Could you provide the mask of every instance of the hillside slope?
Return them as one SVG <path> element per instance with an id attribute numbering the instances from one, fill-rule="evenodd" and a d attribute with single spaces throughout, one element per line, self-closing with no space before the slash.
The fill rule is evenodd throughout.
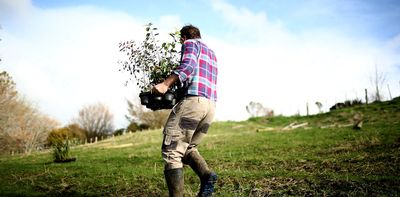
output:
<path id="1" fill-rule="evenodd" d="M 400 98 L 396 98 L 391 101 L 342 109 L 327 113 L 305 117 L 289 117 L 255 118 L 241 122 L 216 122 L 211 127 L 209 133 L 200 146 L 200 150 L 211 166 L 219 175 L 215 196 L 280 196 L 284 195 L 307 196 L 400 196 Z M 0 196 L 114 196 L 167 196 L 167 190 L 163 176 L 163 165 L 160 153 L 162 135 L 160 130 L 148 131 L 128 134 L 94 144 L 80 146 L 72 148 L 72 155 L 77 157 L 77 161 L 61 164 L 52 162 L 51 151 L 26 155 L 8 156 L 0 159 Z M 197 178 L 190 168 L 185 168 L 185 195 L 194 197 L 199 186 Z M 361 129 L 353 129 L 353 122 L 359 119 L 363 122 Z"/>

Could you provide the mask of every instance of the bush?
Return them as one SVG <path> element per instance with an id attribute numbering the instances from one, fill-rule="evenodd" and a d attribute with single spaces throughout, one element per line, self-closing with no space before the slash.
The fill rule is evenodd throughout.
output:
<path id="1" fill-rule="evenodd" d="M 127 128 L 127 131 L 131 132 L 135 132 L 139 130 L 140 130 L 139 124 L 138 124 L 135 122 L 131 122 Z"/>
<path id="2" fill-rule="evenodd" d="M 352 105 L 354 105 L 352 106 L 359 105 L 363 104 L 361 100 L 359 99 L 355 99 L 352 101 Z"/>
<path id="3" fill-rule="evenodd" d="M 85 140 L 86 136 L 84 132 L 84 130 L 80 129 L 79 126 L 75 125 L 76 124 L 72 124 L 66 127 L 55 129 L 51 131 L 47 138 L 47 144 L 48 146 L 52 146 L 68 139 L 72 139 L 75 143 L 72 144 L 79 144 Z"/>
<path id="4" fill-rule="evenodd" d="M 129 132 L 133 132 L 145 130 L 149 129 L 151 127 L 147 124 L 139 124 L 135 122 L 131 122 L 127 128 L 126 131 Z"/>
<path id="5" fill-rule="evenodd" d="M 67 139 L 69 136 L 71 139 L 72 135 L 72 134 L 69 129 L 64 127 L 65 128 L 54 129 L 56 130 L 51 131 L 47 139 L 47 143 L 49 146 L 53 146 L 54 145 L 59 144 L 63 141 Z"/>
<path id="6" fill-rule="evenodd" d="M 125 130 L 124 128 L 119 128 L 121 129 L 116 129 L 118 130 L 114 131 L 114 136 L 119 136 L 124 134 Z"/>

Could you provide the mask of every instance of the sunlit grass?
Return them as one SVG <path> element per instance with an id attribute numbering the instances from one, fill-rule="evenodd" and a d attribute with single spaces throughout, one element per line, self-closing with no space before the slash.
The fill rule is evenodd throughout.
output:
<path id="1" fill-rule="evenodd" d="M 277 196 L 288 195 L 303 196 L 307 195 L 318 196 L 378 196 L 400 196 L 400 98 L 393 101 L 341 110 L 307 117 L 291 117 L 253 118 L 248 121 L 238 122 L 215 122 L 200 147 L 200 151 L 207 160 L 209 164 L 219 175 L 215 196 Z M 19 195 L 34 196 L 64 195 L 73 196 L 168 196 L 163 174 L 163 164 L 161 158 L 161 130 L 151 130 L 108 139 L 94 144 L 78 146 L 71 149 L 71 156 L 76 157 L 77 161 L 68 163 L 54 164 L 51 151 L 27 155 L 7 156 L 0 158 L 0 196 Z M 189 196 L 195 196 L 199 185 L 198 179 L 189 167 L 185 169 L 185 193 Z M 364 124 L 362 130 L 355 130 L 350 126 L 340 126 L 351 124 L 354 113 L 363 113 Z M 306 126 L 291 130 L 283 130 L 286 126 L 294 122 L 301 123 L 308 122 Z"/>

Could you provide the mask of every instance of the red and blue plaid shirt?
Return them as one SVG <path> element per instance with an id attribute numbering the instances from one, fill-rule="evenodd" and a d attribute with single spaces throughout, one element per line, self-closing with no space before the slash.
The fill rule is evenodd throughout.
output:
<path id="1" fill-rule="evenodd" d="M 189 39 L 184 42 L 182 46 L 182 57 L 180 65 L 173 72 L 178 75 L 181 84 L 186 84 L 187 88 L 187 95 L 195 95 L 207 98 L 216 101 L 217 99 L 217 92 L 216 88 L 218 71 L 217 66 L 217 59 L 213 51 L 209 48 L 202 42 L 198 39 Z"/>

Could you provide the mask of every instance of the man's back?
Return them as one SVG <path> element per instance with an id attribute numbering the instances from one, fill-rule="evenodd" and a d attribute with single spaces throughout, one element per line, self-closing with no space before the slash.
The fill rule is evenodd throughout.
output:
<path id="1" fill-rule="evenodd" d="M 200 96 L 216 101 L 217 99 L 217 91 L 216 91 L 218 68 L 217 67 L 217 59 L 213 50 L 212 50 L 205 44 L 199 39 L 189 39 L 184 42 L 182 48 L 183 52 L 182 59 L 180 66 L 175 70 L 175 74 L 179 76 L 180 81 L 188 85 L 187 94 Z"/>

